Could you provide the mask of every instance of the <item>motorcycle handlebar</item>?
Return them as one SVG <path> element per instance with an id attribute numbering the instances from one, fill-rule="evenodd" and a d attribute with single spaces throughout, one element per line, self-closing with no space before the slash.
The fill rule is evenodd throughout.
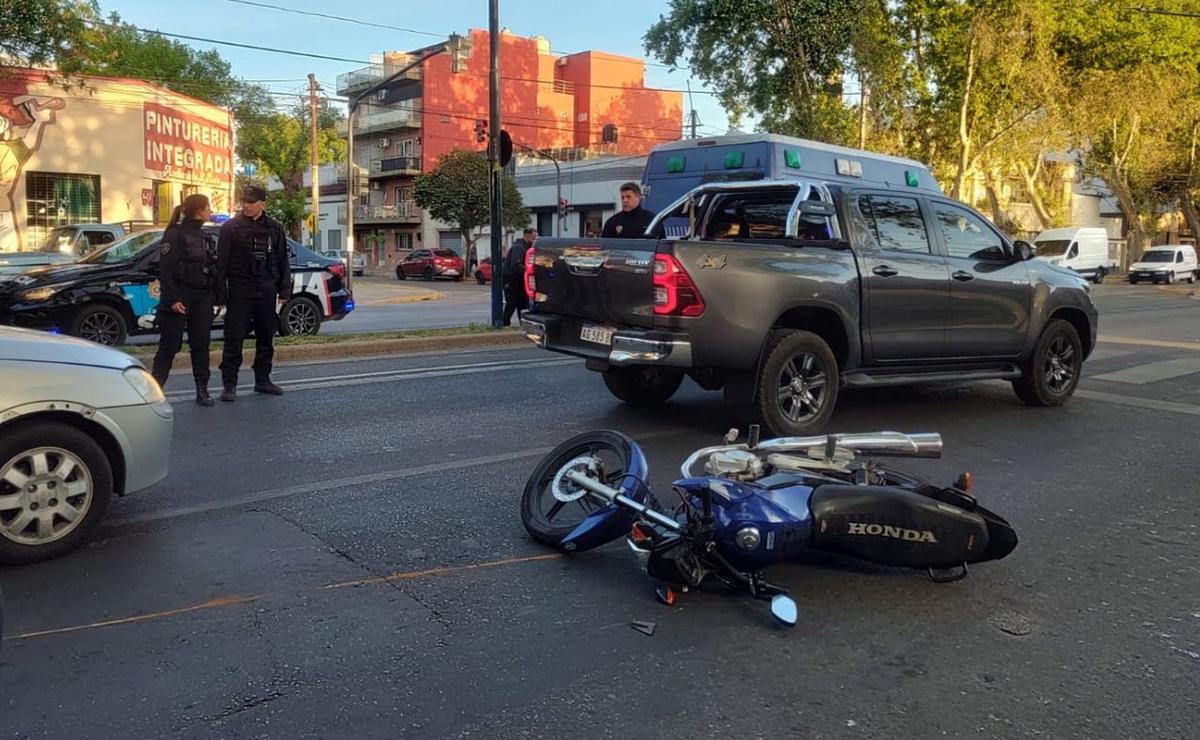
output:
<path id="1" fill-rule="evenodd" d="M 806 437 L 784 437 L 765 441 L 750 450 L 757 453 L 809 452 L 818 449 L 829 450 L 831 443 L 834 450 L 847 450 L 856 454 L 865 453 L 874 456 L 929 458 L 941 458 L 943 446 L 940 434 L 934 433 L 905 434 L 894 432 L 877 432 L 875 433 L 841 434 Z M 699 461 L 719 452 L 750 449 L 746 443 L 708 447 L 696 451 L 680 466 L 684 478 L 693 477 L 692 469 Z"/>

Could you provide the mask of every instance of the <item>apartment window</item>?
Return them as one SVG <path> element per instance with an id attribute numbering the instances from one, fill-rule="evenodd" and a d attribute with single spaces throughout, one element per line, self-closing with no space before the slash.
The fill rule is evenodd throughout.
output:
<path id="1" fill-rule="evenodd" d="M 408 157 L 413 156 L 413 139 L 406 139 L 399 142 L 399 156 Z"/>
<path id="2" fill-rule="evenodd" d="M 400 251 L 411 251 L 413 248 L 413 233 L 396 233 L 396 248 Z"/>
<path id="3" fill-rule="evenodd" d="M 54 227 L 79 223 L 101 222 L 101 184 L 99 175 L 86 175 L 38 172 L 29 172 L 26 176 L 27 227 L 25 240 L 27 248 L 40 246 Z"/>

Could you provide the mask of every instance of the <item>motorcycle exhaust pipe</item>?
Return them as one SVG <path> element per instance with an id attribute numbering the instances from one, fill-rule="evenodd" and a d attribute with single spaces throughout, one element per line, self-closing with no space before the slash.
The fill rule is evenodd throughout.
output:
<path id="1" fill-rule="evenodd" d="M 609 502 L 635 511 L 645 517 L 675 532 L 682 531 L 683 527 L 679 522 L 621 494 L 619 490 L 614 489 L 587 476 L 575 470 L 570 470 L 564 477 L 587 491 L 600 496 Z"/>
<path id="2" fill-rule="evenodd" d="M 922 458 L 941 458 L 944 443 L 939 433 L 904 434 L 895 432 L 876 432 L 878 433 L 840 434 L 799 438 L 781 438 L 762 442 L 755 451 L 779 452 L 786 451 L 803 451 L 821 447 L 846 449 L 875 456 L 888 456 Z"/>

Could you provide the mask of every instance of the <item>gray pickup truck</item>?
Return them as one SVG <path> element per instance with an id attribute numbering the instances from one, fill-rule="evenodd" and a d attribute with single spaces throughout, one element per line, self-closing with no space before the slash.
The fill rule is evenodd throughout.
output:
<path id="1" fill-rule="evenodd" d="M 964 204 L 928 190 L 785 179 L 700 185 L 659 214 L 641 239 L 540 239 L 527 259 L 525 282 L 532 303 L 521 324 L 528 339 L 547 350 L 583 357 L 616 397 L 630 404 L 663 403 L 675 393 L 685 375 L 707 390 L 723 389 L 728 400 L 755 405 L 765 424 L 777 435 L 804 435 L 820 431 L 833 413 L 840 389 L 934 382 L 1009 379 L 1022 402 L 1039 406 L 1060 406 L 1075 392 L 1083 362 L 1097 342 L 1097 313 L 1084 280 L 1071 272 L 1034 259 L 1030 244 L 1010 241 L 985 218 Z"/>

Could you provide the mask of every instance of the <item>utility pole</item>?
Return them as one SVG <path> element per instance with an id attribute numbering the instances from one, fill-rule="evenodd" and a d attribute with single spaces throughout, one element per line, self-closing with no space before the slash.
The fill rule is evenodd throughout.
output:
<path id="1" fill-rule="evenodd" d="M 490 80 L 489 99 L 490 109 L 488 157 L 491 179 L 490 249 L 493 268 L 491 325 L 498 329 L 502 327 L 503 301 L 502 271 L 496 268 L 501 265 L 502 168 L 500 162 L 500 149 L 501 127 L 499 49 L 500 42 L 498 0 L 489 0 L 489 62 Z"/>
<path id="2" fill-rule="evenodd" d="M 309 72 L 310 112 L 311 146 L 311 196 L 312 200 L 311 217 L 311 242 L 313 251 L 318 252 L 319 208 L 319 173 L 318 150 L 318 108 L 317 93 L 320 89 L 317 83 L 315 74 Z"/>
<path id="3" fill-rule="evenodd" d="M 687 89 L 689 101 L 690 115 L 691 139 L 696 139 L 699 120 L 698 114 L 695 108 L 690 87 L 690 78 L 687 82 Z"/>

